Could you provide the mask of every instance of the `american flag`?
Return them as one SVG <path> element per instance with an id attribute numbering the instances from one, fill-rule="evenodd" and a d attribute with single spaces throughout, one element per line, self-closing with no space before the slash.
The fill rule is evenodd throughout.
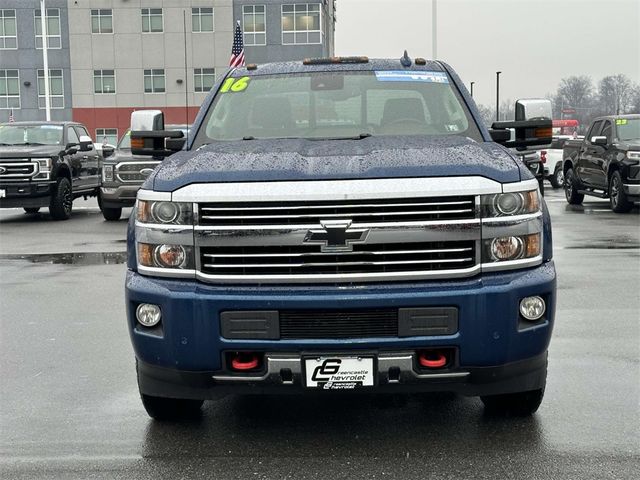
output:
<path id="1" fill-rule="evenodd" d="M 10 122 L 8 123 L 14 123 L 15 119 L 14 120 L 13 109 L 11 109 L 10 112 L 8 121 Z"/>
<path id="2" fill-rule="evenodd" d="M 244 65 L 245 60 L 242 31 L 240 26 L 240 22 L 238 19 L 236 26 L 234 37 L 231 56 L 229 66 L 232 67 L 238 67 Z"/>

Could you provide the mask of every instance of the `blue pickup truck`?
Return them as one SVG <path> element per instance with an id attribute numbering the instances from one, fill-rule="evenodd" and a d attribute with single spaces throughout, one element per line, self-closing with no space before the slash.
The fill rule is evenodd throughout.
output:
<path id="1" fill-rule="evenodd" d="M 544 101 L 519 101 L 516 120 L 484 127 L 474 103 L 450 65 L 406 56 L 399 60 L 371 60 L 365 57 L 319 59 L 236 68 L 219 79 L 204 103 L 187 138 L 165 129 L 161 111 L 139 111 L 132 114 L 131 152 L 165 158 L 144 183 L 128 226 L 127 314 L 142 402 L 150 416 L 159 420 L 197 415 L 204 400 L 228 394 L 286 393 L 336 395 L 358 392 L 393 393 L 448 391 L 481 398 L 487 409 L 527 416 L 536 411 L 543 397 L 556 300 L 556 275 L 553 261 L 550 218 L 534 177 L 509 148 L 529 148 L 551 142 L 551 121 L 537 114 Z"/>

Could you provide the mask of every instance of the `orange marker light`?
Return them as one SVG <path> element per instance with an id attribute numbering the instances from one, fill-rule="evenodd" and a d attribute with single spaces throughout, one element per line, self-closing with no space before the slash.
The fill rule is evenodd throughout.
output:
<path id="1" fill-rule="evenodd" d="M 153 251 L 154 245 L 142 243 L 138 243 L 138 260 L 141 265 L 150 267 L 154 267 L 153 258 Z"/>
<path id="2" fill-rule="evenodd" d="M 525 257 L 530 258 L 535 257 L 540 255 L 541 248 L 540 241 L 540 233 L 525 236 Z"/>

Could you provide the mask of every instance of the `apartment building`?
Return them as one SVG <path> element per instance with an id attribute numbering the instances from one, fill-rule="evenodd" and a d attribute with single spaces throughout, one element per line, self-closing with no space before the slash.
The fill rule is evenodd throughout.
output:
<path id="1" fill-rule="evenodd" d="M 227 71 L 236 21 L 240 21 L 244 31 L 245 55 L 248 63 L 262 63 L 333 55 L 334 46 L 335 0 L 112 0 L 46 0 L 49 49 L 49 69 L 51 73 L 52 119 L 71 119 L 84 123 L 96 139 L 115 143 L 129 127 L 131 111 L 144 108 L 156 108 L 164 110 L 166 123 L 191 123 L 217 77 Z M 44 81 L 36 77 L 43 73 L 38 0 L 2 0 L 0 10 L 0 121 L 6 121 L 12 108 L 15 120 L 44 119 Z"/>
<path id="2" fill-rule="evenodd" d="M 40 0 L 0 0 L 0 122 L 7 122 L 12 111 L 14 121 L 27 120 L 45 120 L 45 91 L 42 43 Z M 47 33 L 51 120 L 72 120 L 72 87 L 67 9 L 67 0 L 47 0 L 45 16 Z"/>

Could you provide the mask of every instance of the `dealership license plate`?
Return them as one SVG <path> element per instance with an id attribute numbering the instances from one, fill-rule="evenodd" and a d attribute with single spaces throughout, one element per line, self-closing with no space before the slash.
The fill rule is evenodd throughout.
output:
<path id="1" fill-rule="evenodd" d="M 335 357 L 317 357 L 305 359 L 306 383 L 306 387 L 328 390 L 350 390 L 374 385 L 374 357 L 337 356 Z"/>
<path id="2" fill-rule="evenodd" d="M 5 198 L 6 196 L 6 190 L 2 189 L 0 189 L 0 198 Z"/>

